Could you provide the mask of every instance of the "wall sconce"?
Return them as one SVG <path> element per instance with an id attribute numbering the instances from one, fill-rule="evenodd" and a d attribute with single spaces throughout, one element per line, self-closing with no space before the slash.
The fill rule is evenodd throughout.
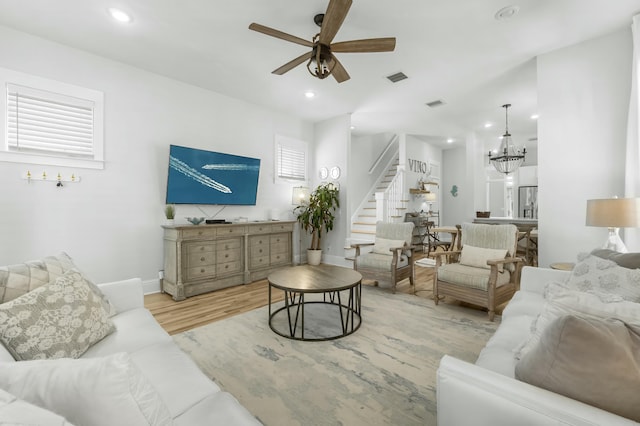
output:
<path id="1" fill-rule="evenodd" d="M 603 247 L 604 248 L 624 253 L 628 251 L 624 243 L 621 239 L 618 233 L 620 227 L 640 227 L 640 198 L 614 198 L 610 199 L 597 199 L 587 200 L 586 226 L 607 227 L 609 232 L 607 239 Z"/>
<path id="2" fill-rule="evenodd" d="M 298 206 L 303 204 L 309 200 L 309 187 L 300 186 L 298 187 L 293 187 L 292 192 L 292 205 Z"/>

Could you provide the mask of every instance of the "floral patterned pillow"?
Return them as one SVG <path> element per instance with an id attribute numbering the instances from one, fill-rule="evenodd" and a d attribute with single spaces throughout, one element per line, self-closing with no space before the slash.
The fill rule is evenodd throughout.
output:
<path id="1" fill-rule="evenodd" d="M 613 261 L 585 253 L 578 255 L 578 261 L 571 274 L 566 285 L 571 289 L 592 293 L 598 295 L 604 302 L 613 302 L 623 300 L 634 302 L 640 302 L 640 269 L 630 269 L 622 267 Z"/>
<path id="2" fill-rule="evenodd" d="M 115 326 L 109 318 L 100 296 L 93 291 L 89 282 L 76 270 L 71 270 L 55 280 L 9 302 L 0 305 L 0 340 L 16 360 L 25 360 L 59 358 L 78 358 L 91 346 L 115 330 Z"/>

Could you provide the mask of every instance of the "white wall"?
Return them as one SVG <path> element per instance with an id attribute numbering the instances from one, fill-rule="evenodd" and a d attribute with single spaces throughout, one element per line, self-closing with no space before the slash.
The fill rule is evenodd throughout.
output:
<path id="1" fill-rule="evenodd" d="M 401 163 L 404 162 L 405 168 L 405 178 L 408 188 L 417 188 L 421 176 L 424 180 L 425 174 L 417 170 L 412 170 L 409 160 L 417 160 L 428 164 L 433 162 L 439 165 L 439 172 L 433 171 L 434 180 L 440 180 L 442 172 L 442 149 L 434 146 L 417 137 L 410 135 L 406 135 L 405 140 L 406 145 L 405 152 L 405 157 L 400 159 Z M 424 202 L 424 198 L 421 196 L 410 195 L 410 201 L 408 205 L 408 212 L 420 212 L 421 210 L 428 211 Z M 432 207 L 433 211 L 442 211 L 441 196 L 441 186 L 435 188 L 433 187 L 429 189 L 436 192 L 437 200 Z"/>
<path id="2" fill-rule="evenodd" d="M 441 224 L 452 226 L 457 224 L 461 224 L 470 220 L 470 215 L 466 206 L 472 202 L 473 193 L 472 189 L 467 185 L 466 174 L 466 150 L 462 148 L 443 150 L 442 182 L 441 189 L 441 196 L 444 214 L 441 217 Z M 457 190 L 455 197 L 452 191 L 454 184 Z"/>
<path id="3" fill-rule="evenodd" d="M 350 115 L 342 115 L 322 122 L 316 123 L 314 127 L 315 155 L 315 168 L 312 167 L 311 173 L 314 178 L 312 188 L 316 187 L 320 182 L 318 172 L 321 167 L 331 168 L 337 165 L 341 170 L 341 177 L 336 181 L 329 177 L 329 182 L 339 183 L 340 187 L 340 208 L 335 214 L 334 229 L 327 234 L 323 234 L 321 244 L 323 251 L 323 262 L 337 265 L 352 266 L 352 263 L 345 263 L 344 256 L 345 241 L 350 227 L 349 222 L 350 218 L 347 207 L 349 181 L 353 178 L 348 169 L 351 147 L 351 136 L 350 132 L 351 120 Z"/>
<path id="4" fill-rule="evenodd" d="M 61 190 L 52 183 L 36 182 L 29 184 L 19 176 L 27 170 L 40 170 L 32 165 L 0 163 L 0 266 L 67 251 L 91 278 L 98 282 L 137 276 L 153 284 L 163 263 L 162 228 L 169 145 L 173 144 L 262 158 L 257 205 L 250 207 L 228 207 L 217 216 L 228 219 L 240 216 L 256 219 L 266 219 L 270 210 L 275 210 L 285 217 L 291 214 L 291 185 L 273 183 L 274 133 L 313 142 L 313 126 L 308 122 L 83 52 L 5 28 L 0 26 L 0 66 L 44 77 L 103 91 L 105 95 L 105 170 L 74 170 L 83 178 L 81 183 L 65 185 Z M 194 206 L 177 206 L 177 218 L 203 214 Z M 220 209 L 214 206 L 204 206 L 207 215 L 214 215 Z"/>
<path id="5" fill-rule="evenodd" d="M 575 261 L 577 253 L 591 250 L 604 242 L 607 233 L 606 229 L 585 227 L 586 199 L 608 198 L 614 195 L 623 195 L 624 181 L 626 127 L 631 83 L 632 40 L 630 30 L 625 30 L 543 55 L 538 58 L 538 103 L 540 115 L 538 123 L 539 211 L 539 262 L 541 266 L 560 261 Z"/>

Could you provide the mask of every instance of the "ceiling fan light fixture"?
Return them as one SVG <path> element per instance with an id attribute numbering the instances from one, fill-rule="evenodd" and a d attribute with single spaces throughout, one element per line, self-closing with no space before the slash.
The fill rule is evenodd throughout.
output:
<path id="1" fill-rule="evenodd" d="M 329 47 L 320 43 L 316 43 L 312 50 L 312 54 L 307 64 L 307 68 L 310 74 L 320 79 L 326 79 L 331 73 L 336 64 L 336 62 L 332 60 L 332 55 Z"/>

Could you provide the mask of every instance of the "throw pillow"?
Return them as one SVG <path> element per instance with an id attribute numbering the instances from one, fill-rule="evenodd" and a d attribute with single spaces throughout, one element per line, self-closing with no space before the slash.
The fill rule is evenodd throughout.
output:
<path id="1" fill-rule="evenodd" d="M 61 276 L 69 270 L 76 268 L 72 260 L 65 252 L 57 256 L 49 256 L 39 260 L 28 261 L 22 264 L 17 264 L 6 266 L 0 266 L 0 303 L 5 303 L 31 291 Z"/>
<path id="2" fill-rule="evenodd" d="M 567 287 L 586 292 L 596 294 L 605 301 L 627 300 L 634 302 L 640 302 L 640 270 L 621 267 L 613 261 L 588 254 L 582 254 L 577 257 L 579 261 L 572 271 L 567 283 Z"/>
<path id="3" fill-rule="evenodd" d="M 557 319 L 545 330 L 539 345 L 516 364 L 515 375 L 517 379 L 636 421 L 640 421 L 640 404 L 638 404 L 638 392 L 640 381 L 640 328 L 629 326 L 618 320 L 605 320 L 568 315 Z"/>
<path id="4" fill-rule="evenodd" d="M 39 407 L 17 398 L 4 390 L 0 389 L 0 424 L 4 425 L 25 426 L 73 426 L 62 417 L 46 409 Z"/>
<path id="5" fill-rule="evenodd" d="M 468 266 L 479 267 L 479 268 L 490 269 L 490 266 L 486 264 L 488 260 L 504 259 L 507 254 L 507 249 L 493 249 L 470 246 L 471 245 L 463 245 L 460 257 L 460 264 Z M 498 265 L 498 270 L 502 273 L 504 265 Z"/>
<path id="6" fill-rule="evenodd" d="M 520 359 L 537 346 L 545 330 L 557 319 L 566 315 L 575 315 L 583 317 L 599 319 L 613 318 L 618 319 L 627 323 L 640 326 L 640 304 L 626 301 L 604 302 L 597 295 L 569 289 L 564 284 L 552 282 L 546 286 L 544 297 L 545 301 L 542 311 L 532 324 L 530 338 L 516 352 L 516 358 Z"/>
<path id="7" fill-rule="evenodd" d="M 63 416 L 71 422 L 80 425 L 104 426 L 123 425 L 172 425 L 173 421 L 167 407 L 155 389 L 125 353 L 119 353 L 102 358 L 45 360 L 10 363 L 0 363 L 0 387 L 20 398 Z"/>
<path id="8" fill-rule="evenodd" d="M 94 292 L 89 284 L 78 271 L 71 270 L 54 281 L 11 301 L 0 305 L 0 340 L 16 360 L 25 360 L 68 357 L 76 358 L 83 354 L 89 347 L 114 331 L 115 328 L 103 306 L 101 298 Z"/>
<path id="9" fill-rule="evenodd" d="M 620 266 L 625 268 L 632 269 L 636 269 L 640 268 L 640 253 L 621 253 L 613 250 L 607 249 L 595 249 L 591 251 L 592 255 L 605 259 L 611 260 Z"/>
<path id="10" fill-rule="evenodd" d="M 387 239 L 376 237 L 374 245 L 372 251 L 374 253 L 388 255 L 394 255 L 390 250 L 392 248 L 402 247 L 406 244 L 404 240 L 399 240 Z"/>

